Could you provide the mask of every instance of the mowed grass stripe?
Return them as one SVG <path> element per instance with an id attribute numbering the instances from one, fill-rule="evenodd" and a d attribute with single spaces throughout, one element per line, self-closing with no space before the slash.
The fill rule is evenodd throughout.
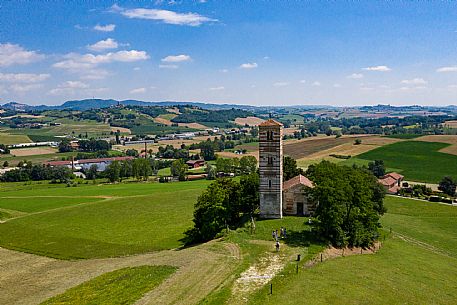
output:
<path id="1" fill-rule="evenodd" d="M 457 176 L 457 156 L 440 152 L 438 151 L 450 145 L 445 143 L 413 141 L 402 141 L 374 149 L 374 150 L 358 155 L 356 158 L 368 160 L 384 160 L 386 166 L 393 168 L 402 169 L 402 174 L 408 179 L 423 182 L 437 183 L 445 176 Z"/>
<path id="2" fill-rule="evenodd" d="M 31 213 L 44 211 L 78 204 L 85 203 L 95 202 L 103 200 L 103 198 L 87 197 L 34 197 L 12 198 L 5 198 L 0 197 L 0 208 L 19 211 L 22 212 Z"/>
<path id="3" fill-rule="evenodd" d="M 89 304 L 110 305 L 124 305 L 133 304 L 146 293 L 156 287 L 168 277 L 176 271 L 176 267 L 166 266 L 140 266 L 138 267 L 125 268 L 104 274 L 82 284 L 68 290 L 64 293 L 41 303 L 41 305 L 56 305 L 60 304 L 73 305 Z"/>
<path id="4" fill-rule="evenodd" d="M 148 195 L 144 191 L 142 196 L 127 197 L 79 205 L 69 209 L 58 209 L 11 220 L 5 223 L 0 224 L 0 246 L 12 249 L 63 259 L 96 258 L 120 256 L 174 248 L 181 246 L 180 240 L 183 236 L 183 232 L 192 225 L 192 219 L 193 207 L 199 194 L 206 187 L 207 183 L 186 182 L 186 183 L 152 184 L 143 184 L 155 190 Z M 61 189 L 61 191 L 73 192 L 74 188 Z M 109 188 L 113 191 L 120 191 L 115 188 Z"/>

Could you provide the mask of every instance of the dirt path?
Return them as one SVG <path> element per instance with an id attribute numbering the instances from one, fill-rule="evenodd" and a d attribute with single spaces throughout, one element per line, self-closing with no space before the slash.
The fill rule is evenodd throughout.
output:
<path id="1" fill-rule="evenodd" d="M 14 305 L 19 304 L 37 304 L 70 288 L 80 284 L 104 273 L 126 267 L 144 265 L 169 265 L 179 267 L 178 271 L 158 287 L 139 300 L 136 304 L 196 304 L 223 282 L 237 266 L 239 260 L 222 245 L 218 251 L 211 249 L 217 241 L 199 246 L 182 250 L 170 250 L 140 255 L 117 258 L 66 261 L 53 259 L 4 249 L 0 247 L 0 300 L 0 304 Z"/>

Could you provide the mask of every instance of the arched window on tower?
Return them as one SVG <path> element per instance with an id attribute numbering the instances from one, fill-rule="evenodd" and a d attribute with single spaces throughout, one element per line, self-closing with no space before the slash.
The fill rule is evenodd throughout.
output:
<path id="1" fill-rule="evenodd" d="M 273 181 L 269 180 L 269 188 L 273 187 L 272 186 L 272 182 Z"/>
<path id="2" fill-rule="evenodd" d="M 273 141 L 273 137 L 274 133 L 273 131 L 267 131 L 267 140 L 269 141 Z"/>

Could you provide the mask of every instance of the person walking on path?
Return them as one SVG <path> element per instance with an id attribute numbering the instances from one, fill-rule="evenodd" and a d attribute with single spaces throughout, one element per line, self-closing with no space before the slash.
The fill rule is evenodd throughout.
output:
<path id="1" fill-rule="evenodd" d="M 276 241 L 275 248 L 276 246 L 276 252 L 279 252 L 280 248 L 280 244 L 279 241 Z"/>

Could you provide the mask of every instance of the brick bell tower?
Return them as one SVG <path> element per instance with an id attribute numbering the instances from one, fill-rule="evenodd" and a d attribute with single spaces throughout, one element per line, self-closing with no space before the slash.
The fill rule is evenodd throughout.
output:
<path id="1" fill-rule="evenodd" d="M 260 184 L 259 192 L 260 196 L 260 218 L 282 218 L 282 201 L 283 179 L 283 125 L 280 123 L 270 118 L 259 125 L 259 162 Z"/>

